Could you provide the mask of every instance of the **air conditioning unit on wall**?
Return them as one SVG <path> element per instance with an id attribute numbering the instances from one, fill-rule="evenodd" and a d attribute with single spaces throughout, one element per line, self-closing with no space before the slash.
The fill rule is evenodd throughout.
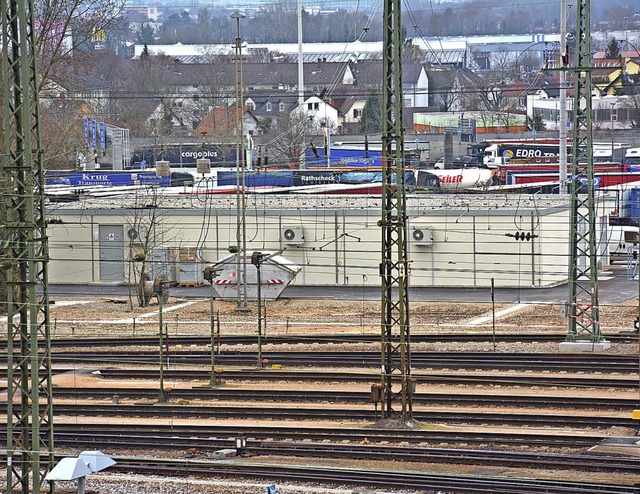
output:
<path id="1" fill-rule="evenodd" d="M 125 232 L 128 240 L 134 242 L 138 242 L 138 243 L 143 241 L 143 232 L 138 228 L 132 225 L 128 225 Z"/>
<path id="2" fill-rule="evenodd" d="M 287 245 L 302 245 L 304 241 L 304 232 L 302 226 L 283 226 L 281 232 L 281 241 Z"/>
<path id="3" fill-rule="evenodd" d="M 411 243 L 416 246 L 429 247 L 433 245 L 433 239 L 432 232 L 431 228 L 423 227 L 414 227 L 411 232 Z"/>

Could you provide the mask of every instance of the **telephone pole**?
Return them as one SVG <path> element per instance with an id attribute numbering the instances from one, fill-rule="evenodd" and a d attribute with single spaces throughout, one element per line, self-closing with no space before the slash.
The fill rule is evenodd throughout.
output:
<path id="1" fill-rule="evenodd" d="M 402 76 L 402 28 L 400 12 L 401 0 L 384 0 L 383 72 L 382 113 L 382 217 L 378 223 L 382 230 L 382 239 L 380 272 L 382 297 L 381 308 L 381 356 L 382 362 L 381 385 L 383 393 L 382 418 L 387 419 L 399 417 L 402 421 L 402 426 L 413 426 L 412 409 L 413 382 L 411 375 L 408 277 L 410 273 L 407 252 L 406 190 L 405 185 Z"/>
<path id="2" fill-rule="evenodd" d="M 2 53 L 3 141 L 3 170 L 6 216 L 2 231 L 3 263 L 7 281 L 6 295 L 8 316 L 7 321 L 7 449 L 6 493 L 39 494 L 43 489 L 44 478 L 54 463 L 50 328 L 48 286 L 48 242 L 46 230 L 44 195 L 44 173 L 39 125 L 38 80 L 36 71 L 35 26 L 35 9 L 33 0 L 0 0 L 0 8 L 2 19 Z M 52 483 L 48 492 L 55 492 Z"/>

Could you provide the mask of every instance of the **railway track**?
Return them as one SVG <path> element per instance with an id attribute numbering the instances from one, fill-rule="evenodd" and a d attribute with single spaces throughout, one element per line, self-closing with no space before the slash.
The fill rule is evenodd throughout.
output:
<path id="1" fill-rule="evenodd" d="M 524 375 L 461 373 L 450 374 L 420 373 L 415 372 L 411 374 L 420 384 L 481 385 L 520 387 L 528 386 L 545 387 L 557 387 L 637 389 L 639 385 L 638 377 L 631 375 L 624 377 L 603 377 L 599 375 L 574 374 L 565 376 L 557 375 L 540 374 L 533 376 Z M 220 369 L 215 372 L 219 379 L 229 382 L 234 381 L 271 381 L 324 382 L 379 383 L 380 377 L 379 373 L 368 372 L 308 371 L 261 369 L 242 369 L 238 370 Z M 103 379 L 124 379 L 159 380 L 159 371 L 155 369 L 143 369 L 134 367 L 121 369 L 107 368 L 94 369 Z M 164 370 L 164 378 L 171 381 L 209 381 L 211 370 L 202 370 L 169 368 Z M 53 370 L 54 374 L 77 372 L 77 367 L 58 367 Z M 6 378 L 6 369 L 0 369 L 0 378 Z"/>
<path id="2" fill-rule="evenodd" d="M 590 371 L 612 373 L 638 373 L 639 366 L 638 357 L 634 355 L 602 354 L 567 354 L 468 352 L 464 353 L 448 352 L 412 352 L 412 368 L 451 369 L 554 371 L 561 372 Z M 349 352 L 263 352 L 263 358 L 271 364 L 276 363 L 289 366 L 310 367 L 369 367 L 378 368 L 380 364 L 380 352 L 353 351 Z M 63 365 L 72 363 L 105 364 L 153 364 L 159 361 L 158 351 L 147 350 L 138 352 L 124 351 L 85 352 L 75 351 L 52 351 L 52 361 L 54 365 Z M 195 365 L 209 365 L 211 356 L 209 351 L 197 349 L 183 350 L 170 350 L 166 357 L 172 364 Z M 216 355 L 216 363 L 221 366 L 254 366 L 256 361 L 256 353 L 232 351 Z M 6 354 L 0 357 L 0 362 L 6 364 Z"/>
<path id="3" fill-rule="evenodd" d="M 549 469 L 560 470 L 565 469 L 620 473 L 636 473 L 640 471 L 640 458 L 587 454 L 571 454 L 511 451 L 496 451 L 489 449 L 461 449 L 408 446 L 378 445 L 328 442 L 292 441 L 249 441 L 245 450 L 246 454 L 255 457 L 263 456 L 350 459 L 429 463 L 470 464 L 489 466 L 517 468 Z M 208 453 L 225 448 L 232 448 L 234 443 L 228 440 L 221 441 L 184 437 L 135 434 L 125 434 L 105 435 L 69 433 L 56 435 L 56 445 L 92 448 L 96 447 L 123 450 L 141 450 L 197 450 L 201 453 Z"/>
<path id="4" fill-rule="evenodd" d="M 122 404 L 86 404 L 82 403 L 66 404 L 55 403 L 54 410 L 56 416 L 144 417 L 205 418 L 219 419 L 223 418 L 277 420 L 297 419 L 310 420 L 357 421 L 375 422 L 380 415 L 373 409 L 337 407 L 332 409 L 328 405 L 309 407 L 298 406 L 290 407 L 281 405 L 273 406 L 260 406 L 253 404 L 246 406 L 209 405 L 205 406 L 169 403 L 160 405 Z M 637 428 L 637 422 L 631 419 L 631 413 L 612 416 L 581 415 L 564 413 L 541 413 L 535 410 L 528 413 L 522 411 L 514 412 L 472 412 L 461 410 L 449 411 L 413 410 L 413 419 L 423 423 L 463 424 L 529 427 L 582 428 L 607 429 L 612 427 Z M 6 414 L 6 404 L 0 403 L 0 413 Z"/>
<path id="5" fill-rule="evenodd" d="M 263 337 L 263 343 L 274 345 L 311 344 L 380 343 L 380 335 L 375 333 L 355 334 L 345 334 L 337 333 L 331 334 L 324 333 L 316 335 L 308 334 L 268 335 Z M 52 338 L 51 343 L 53 348 L 78 348 L 87 347 L 91 348 L 114 347 L 156 346 L 158 342 L 158 337 L 124 337 L 92 338 L 88 337 L 68 338 Z M 490 332 L 478 333 L 451 334 L 445 333 L 431 334 L 412 333 L 411 337 L 412 343 L 458 342 L 462 343 L 477 342 L 493 342 L 494 338 Z M 546 333 L 496 333 L 495 341 L 501 343 L 530 342 L 538 342 L 543 343 L 564 341 L 566 337 L 566 332 Z M 251 345 L 257 344 L 257 335 L 225 335 L 220 337 L 219 343 L 224 346 Z M 206 346 L 211 343 L 211 336 L 169 336 L 173 345 L 187 345 Z M 638 342 L 638 333 L 634 332 L 625 333 L 613 333 L 604 335 L 605 339 L 614 342 Z"/>
<path id="6" fill-rule="evenodd" d="M 78 422 L 73 424 L 60 423 L 55 426 L 55 444 L 60 445 L 73 445 L 75 438 L 81 442 L 103 440 L 110 445 L 115 441 L 128 440 L 128 445 L 139 444 L 138 439 L 154 440 L 166 447 L 185 448 L 226 448 L 233 444 L 236 437 L 245 437 L 249 443 L 265 441 L 324 441 L 357 443 L 414 444 L 453 444 L 496 445 L 527 448 L 590 448 L 609 436 L 592 433 L 564 433 L 556 431 L 542 431 L 525 433 L 512 431 L 505 432 L 423 429 L 404 429 L 350 428 L 342 426 L 338 428 L 293 426 L 241 425 L 204 425 L 129 423 L 115 426 L 111 424 Z"/>
<path id="7" fill-rule="evenodd" d="M 452 393 L 418 392 L 413 395 L 413 405 L 461 406 L 514 407 L 540 409 L 549 408 L 575 409 L 580 408 L 614 410 L 633 410 L 637 405 L 637 398 L 630 399 L 611 397 L 587 397 L 495 394 L 481 393 Z M 173 388 L 166 393 L 174 400 L 261 402 L 338 403 L 368 403 L 371 395 L 369 391 L 308 390 L 258 389 L 231 389 L 204 387 L 195 388 Z M 158 388 L 140 387 L 97 387 L 57 387 L 52 391 L 55 399 L 111 399 L 116 395 L 121 398 L 136 399 L 156 399 L 158 392 Z"/>
<path id="8" fill-rule="evenodd" d="M 474 494 L 490 493 L 501 494 L 640 494 L 639 484 L 624 485 L 589 482 L 557 481 L 518 477 L 514 478 L 469 474 L 459 475 L 411 471 L 393 471 L 381 469 L 344 468 L 325 466 L 305 466 L 284 464 L 210 460 L 153 458 L 111 455 L 117 463 L 102 474 L 107 478 L 110 473 L 153 475 L 161 477 L 179 477 L 213 479 L 252 479 L 256 482 L 267 484 L 285 482 L 311 486 L 321 484 L 327 487 L 352 486 L 375 489 L 390 489 L 429 493 Z M 0 466 L 6 469 L 6 455 L 0 455 Z"/>

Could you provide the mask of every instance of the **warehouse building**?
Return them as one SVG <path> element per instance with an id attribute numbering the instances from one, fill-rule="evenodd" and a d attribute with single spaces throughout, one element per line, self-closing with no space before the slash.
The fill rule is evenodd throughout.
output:
<path id="1" fill-rule="evenodd" d="M 299 285 L 380 285 L 379 266 L 381 254 L 380 200 L 378 196 L 287 195 L 247 194 L 242 208 L 235 195 L 167 194 L 157 189 L 140 188 L 121 196 L 89 197 L 70 203 L 51 203 L 49 212 L 50 262 L 50 283 L 126 283 L 137 265 L 144 259 L 153 278 L 162 272 L 175 281 L 186 283 L 203 283 L 201 268 L 225 257 L 244 241 L 249 258 L 253 251 L 274 251 L 303 268 L 293 283 Z M 569 257 L 569 198 L 556 195 L 464 195 L 426 194 L 408 196 L 408 247 L 411 273 L 410 284 L 416 286 L 488 287 L 493 277 L 497 287 L 549 287 L 567 280 Z M 597 230 L 599 265 L 606 266 L 609 262 L 607 251 L 608 219 L 614 205 L 605 192 L 597 195 Z"/>

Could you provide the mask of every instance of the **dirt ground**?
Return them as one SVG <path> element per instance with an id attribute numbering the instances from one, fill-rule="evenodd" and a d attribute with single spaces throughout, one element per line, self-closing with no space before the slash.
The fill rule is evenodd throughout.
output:
<path id="1" fill-rule="evenodd" d="M 411 302 L 409 316 L 412 333 L 471 333 L 493 332 L 495 319 L 495 332 L 544 333 L 548 332 L 567 333 L 568 319 L 562 315 L 560 304 L 496 304 L 495 310 L 490 303 L 473 303 Z M 299 333 L 380 332 L 380 301 L 350 300 L 352 301 L 282 299 L 268 302 L 263 308 L 263 328 L 271 333 Z M 146 308 L 132 307 L 127 298 L 100 298 L 91 301 L 56 298 L 50 310 L 53 337 L 110 335 L 115 336 L 138 336 L 157 333 L 159 307 L 154 302 Z M 211 300 L 189 301 L 171 298 L 163 307 L 163 324 L 167 325 L 170 334 L 209 334 L 211 325 Z M 257 325 L 257 304 L 250 301 L 247 312 L 238 312 L 236 302 L 215 300 L 214 305 L 223 333 L 230 334 L 255 332 Z M 601 329 L 604 334 L 633 331 L 633 325 L 639 311 L 637 298 L 622 304 L 600 306 Z"/>

